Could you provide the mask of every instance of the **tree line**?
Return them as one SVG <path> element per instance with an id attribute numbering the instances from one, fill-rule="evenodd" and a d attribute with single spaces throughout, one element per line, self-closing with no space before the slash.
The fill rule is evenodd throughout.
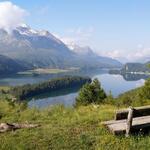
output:
<path id="1" fill-rule="evenodd" d="M 59 90 L 66 88 L 72 88 L 77 86 L 81 86 L 87 83 L 90 83 L 91 81 L 92 80 L 88 77 L 72 76 L 67 76 L 65 77 L 52 79 L 48 81 L 40 83 L 34 84 L 27 84 L 22 86 L 18 86 L 11 88 L 10 93 L 15 96 L 18 100 L 24 100 L 28 98 L 42 94 L 51 92 Z"/>

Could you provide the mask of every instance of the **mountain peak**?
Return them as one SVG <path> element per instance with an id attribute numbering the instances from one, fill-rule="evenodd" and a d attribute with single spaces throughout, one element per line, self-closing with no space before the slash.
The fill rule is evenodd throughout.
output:
<path id="1" fill-rule="evenodd" d="M 49 36 L 50 34 L 50 32 L 46 30 L 43 30 L 39 31 L 39 34 L 43 36 Z"/>
<path id="2" fill-rule="evenodd" d="M 88 46 L 80 46 L 76 44 L 73 42 L 69 43 L 66 45 L 74 52 L 80 55 L 95 55 L 95 54 L 92 49 Z"/>
<path id="3" fill-rule="evenodd" d="M 59 44 L 63 44 L 63 42 L 50 33 L 48 30 L 37 30 L 33 29 L 29 26 L 25 24 L 23 24 L 19 26 L 13 31 L 18 31 L 17 32 L 18 33 L 22 36 L 25 36 L 30 38 L 33 37 L 31 38 L 36 38 L 36 39 L 40 37 L 46 38 L 44 39 L 47 40 L 45 39 L 49 40 L 47 39 L 57 42 Z M 13 32 L 15 33 L 17 33 L 15 32 Z"/>
<path id="4" fill-rule="evenodd" d="M 3 31 L 0 31 L 0 43 L 0 54 L 2 54 L 10 57 L 17 60 L 22 61 L 32 66 L 43 67 L 53 67 L 51 68 L 60 67 L 76 67 L 81 66 L 79 67 L 86 66 L 97 66 L 102 67 L 108 66 L 106 67 L 113 66 L 118 66 L 119 63 L 117 61 L 109 59 L 110 58 L 105 59 L 100 57 L 92 51 L 92 49 L 88 46 L 83 47 L 73 43 L 70 45 L 66 46 L 60 39 L 56 37 L 48 31 L 46 30 L 37 30 L 33 29 L 25 24 L 22 24 L 22 25 L 13 30 L 11 34 L 8 33 Z"/>
<path id="5" fill-rule="evenodd" d="M 24 24 L 22 24 L 18 27 L 26 28 L 30 28 L 30 26 L 27 26 L 29 25 L 22 23 Z"/>
<path id="6" fill-rule="evenodd" d="M 20 33 L 20 34 L 32 36 L 37 34 L 38 32 L 38 31 L 31 28 L 29 28 L 31 27 L 25 24 L 23 24 L 19 26 L 15 29 Z"/>

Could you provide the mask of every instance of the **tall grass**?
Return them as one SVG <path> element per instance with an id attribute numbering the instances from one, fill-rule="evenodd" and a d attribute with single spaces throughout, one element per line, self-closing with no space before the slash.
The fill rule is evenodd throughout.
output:
<path id="1" fill-rule="evenodd" d="M 23 104 L 19 105 L 15 104 L 13 105 L 6 101 L 0 101 L 0 122 L 24 122 L 28 121 L 30 123 L 40 124 L 41 127 L 33 129 L 25 129 L 17 130 L 13 132 L 9 132 L 0 134 L 0 150 L 15 150 L 13 149 L 22 150 L 31 149 L 31 150 L 35 149 L 44 150 L 48 149 L 61 150 L 65 149 L 68 150 L 96 150 L 94 149 L 103 150 L 131 150 L 135 149 L 140 150 L 145 150 L 150 148 L 150 136 L 144 136 L 140 135 L 136 136 L 131 136 L 130 138 L 126 138 L 123 136 L 115 136 L 111 134 L 108 130 L 101 125 L 101 121 L 112 119 L 117 108 L 115 106 L 109 105 L 94 106 L 92 105 L 84 107 L 80 107 L 76 109 L 72 108 L 66 108 L 62 105 L 46 108 L 48 109 L 39 110 L 35 108 L 31 109 L 26 108 Z"/>

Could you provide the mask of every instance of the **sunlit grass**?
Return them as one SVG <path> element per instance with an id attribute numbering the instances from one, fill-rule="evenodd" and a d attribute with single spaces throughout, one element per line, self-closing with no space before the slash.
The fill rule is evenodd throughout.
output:
<path id="1" fill-rule="evenodd" d="M 9 149 L 37 149 L 41 150 L 50 149 L 54 149 L 58 150 L 65 149 L 72 150 L 85 149 L 89 150 L 91 149 L 108 150 L 112 149 L 113 150 L 148 149 L 150 146 L 150 136 L 142 137 L 144 136 L 131 136 L 130 138 L 126 138 L 123 136 L 115 136 L 111 134 L 108 130 L 101 125 L 101 122 L 105 120 L 113 119 L 114 114 L 117 107 L 110 105 L 106 105 L 96 106 L 92 105 L 85 107 L 82 106 L 76 109 L 72 108 L 66 108 L 60 105 L 61 106 L 50 107 L 42 110 L 34 109 L 36 108 L 30 109 L 25 109 L 25 105 L 10 105 L 9 102 L 0 101 L 0 122 L 25 122 L 27 121 L 31 123 L 40 124 L 41 127 L 33 129 L 23 129 L 12 132 L 5 133 L 0 135 L 0 149 L 4 150 Z"/>

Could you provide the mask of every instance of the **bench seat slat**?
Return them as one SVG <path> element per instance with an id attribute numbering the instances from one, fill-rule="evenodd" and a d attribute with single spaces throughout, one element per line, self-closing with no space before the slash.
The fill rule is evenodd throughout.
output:
<path id="1" fill-rule="evenodd" d="M 108 127 L 110 131 L 111 131 L 115 134 L 125 133 L 126 129 L 126 127 L 127 119 L 123 119 L 125 120 L 114 120 L 103 122 L 104 125 Z M 145 117 L 141 117 L 133 118 L 132 129 L 136 129 L 137 130 L 143 128 L 141 129 L 145 128 L 150 127 L 150 116 L 143 116 Z"/>

